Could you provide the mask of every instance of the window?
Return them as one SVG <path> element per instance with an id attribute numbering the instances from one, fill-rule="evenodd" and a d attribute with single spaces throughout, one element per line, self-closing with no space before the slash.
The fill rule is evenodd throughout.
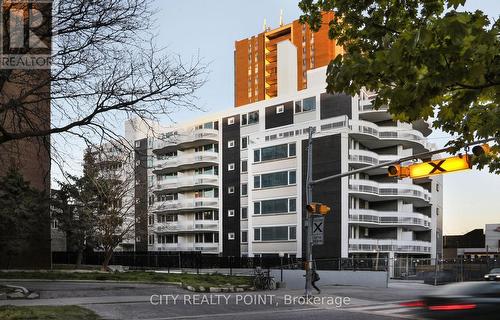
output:
<path id="1" fill-rule="evenodd" d="M 148 238 L 148 242 L 150 245 L 154 244 L 154 235 L 149 235 Z"/>
<path id="2" fill-rule="evenodd" d="M 248 145 L 248 137 L 246 136 L 244 137 L 242 137 L 241 140 L 241 149 L 244 150 L 242 149 L 247 149 Z"/>
<path id="3" fill-rule="evenodd" d="M 235 215 L 235 210 L 234 209 L 230 209 L 229 211 L 228 209 L 228 217 L 234 217 Z"/>
<path id="4" fill-rule="evenodd" d="M 229 163 L 228 166 L 228 171 L 233 171 L 235 168 L 235 164 L 233 163 Z"/>
<path id="5" fill-rule="evenodd" d="M 169 215 L 163 214 L 157 216 L 157 222 L 161 223 L 170 222 L 177 222 L 178 220 L 178 215 L 176 214 L 171 214 Z"/>
<path id="6" fill-rule="evenodd" d="M 214 221 L 218 220 L 218 212 L 216 211 L 204 211 L 202 212 L 196 212 L 195 216 L 195 220 L 209 220 L 211 221 L 216 220 Z"/>
<path id="7" fill-rule="evenodd" d="M 259 228 L 255 228 L 254 231 L 254 240 L 256 241 L 260 241 L 261 239 L 261 229 Z"/>
<path id="8" fill-rule="evenodd" d="M 258 123 L 259 121 L 259 111 L 253 111 L 248 114 L 248 123 L 249 125 Z"/>
<path id="9" fill-rule="evenodd" d="M 310 111 L 312 111 L 316 109 L 316 97 L 311 97 L 304 99 L 301 101 L 295 101 L 295 113 L 305 112 Z"/>
<path id="10" fill-rule="evenodd" d="M 231 232 L 232 233 L 228 233 L 228 240 L 235 240 L 235 233 Z"/>
<path id="11" fill-rule="evenodd" d="M 280 159 L 285 159 L 289 157 L 293 157 L 296 156 L 296 146 L 294 142 L 289 144 L 284 144 L 272 146 L 254 150 L 254 162 L 268 161 Z"/>
<path id="12" fill-rule="evenodd" d="M 229 188 L 228 186 L 228 194 L 234 194 L 235 190 L 234 186 L 230 186 Z"/>
<path id="13" fill-rule="evenodd" d="M 438 187 L 440 187 L 439 183 L 436 183 L 436 191 L 439 192 L 440 188 Z"/>
<path id="14" fill-rule="evenodd" d="M 254 215 L 263 214 L 282 214 L 291 213 L 296 211 L 296 198 L 283 198 L 277 199 L 265 200 L 254 202 Z"/>
<path id="15" fill-rule="evenodd" d="M 316 108 L 316 97 L 311 97 L 303 100 L 303 110 L 304 112 L 309 111 L 315 110 Z"/>
<path id="16" fill-rule="evenodd" d="M 241 234 L 241 242 L 243 243 L 247 243 L 248 241 L 248 231 L 244 230 L 246 231 L 242 231 Z"/>
<path id="17" fill-rule="evenodd" d="M 148 218 L 148 225 L 153 225 L 154 223 L 154 215 L 149 215 Z"/>
<path id="18" fill-rule="evenodd" d="M 296 240 L 296 226 L 277 226 L 275 227 L 269 227 L 255 228 L 254 233 L 254 241 L 281 241 Z"/>
<path id="19" fill-rule="evenodd" d="M 178 243 L 178 236 L 173 234 L 168 234 L 164 235 L 158 235 L 158 243 L 160 244 L 177 243 Z"/>
<path id="20" fill-rule="evenodd" d="M 228 143 L 228 148 L 233 148 L 235 145 L 235 141 L 233 140 L 229 140 Z"/>
<path id="21" fill-rule="evenodd" d="M 244 126 L 242 125 L 246 125 L 248 124 L 248 120 L 246 119 L 248 119 L 247 114 L 242 114 L 241 117 L 241 125 Z"/>
<path id="22" fill-rule="evenodd" d="M 248 219 L 248 207 L 241 207 L 241 212 L 240 210 L 241 215 L 241 219 L 244 220 Z"/>
<path id="23" fill-rule="evenodd" d="M 254 188 L 269 188 L 274 187 L 291 185 L 296 183 L 296 170 L 290 171 L 285 171 L 269 173 L 254 177 Z"/>
<path id="24" fill-rule="evenodd" d="M 136 140 L 138 141 L 135 141 L 135 146 L 136 148 L 140 148 L 141 144 L 140 140 Z"/>
<path id="25" fill-rule="evenodd" d="M 248 194 L 248 187 L 247 183 L 243 183 L 241 186 L 241 196 L 247 196 Z"/>
<path id="26" fill-rule="evenodd" d="M 279 114 L 284 112 L 284 107 L 282 104 L 281 106 L 277 106 L 276 109 L 276 113 Z"/>
<path id="27" fill-rule="evenodd" d="M 197 233 L 199 234 L 195 234 L 195 243 L 218 243 L 218 233 Z"/>
<path id="28" fill-rule="evenodd" d="M 230 117 L 229 119 L 228 117 L 228 125 L 232 125 L 236 122 L 235 121 L 234 117 Z"/>
<path id="29" fill-rule="evenodd" d="M 241 163 L 241 172 L 243 173 L 248 171 L 248 161 L 246 160 L 242 160 Z"/>

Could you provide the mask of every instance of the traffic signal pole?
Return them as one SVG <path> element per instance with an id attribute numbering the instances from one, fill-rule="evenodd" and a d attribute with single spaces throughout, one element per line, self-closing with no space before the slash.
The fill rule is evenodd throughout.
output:
<path id="1" fill-rule="evenodd" d="M 312 253 L 312 241 L 313 215 L 304 208 L 302 209 L 305 211 L 306 233 L 306 253 L 305 251 L 306 262 L 305 266 L 306 270 L 305 295 L 307 297 L 311 296 L 312 290 L 312 263 L 313 258 Z M 314 132 L 314 128 L 310 126 L 308 131 L 307 160 L 307 164 L 306 187 L 306 203 L 309 204 L 312 202 L 312 149 L 313 146 L 312 139 Z"/>

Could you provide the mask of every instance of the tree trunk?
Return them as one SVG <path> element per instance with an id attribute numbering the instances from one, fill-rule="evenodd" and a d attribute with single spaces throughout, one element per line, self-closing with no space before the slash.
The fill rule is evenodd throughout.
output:
<path id="1" fill-rule="evenodd" d="M 105 254 L 103 264 L 102 262 L 101 270 L 106 271 L 108 271 L 108 266 L 110 261 L 113 254 L 113 250 L 111 249 L 107 249 L 106 251 L 105 249 Z"/>
<path id="2" fill-rule="evenodd" d="M 75 266 L 75 268 L 79 268 L 81 266 L 83 258 L 83 250 L 82 248 L 78 248 L 77 254 L 77 258 Z"/>

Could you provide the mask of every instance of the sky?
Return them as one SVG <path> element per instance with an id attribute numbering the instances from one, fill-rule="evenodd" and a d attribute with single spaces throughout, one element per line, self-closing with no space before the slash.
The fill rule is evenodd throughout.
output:
<path id="1" fill-rule="evenodd" d="M 288 23 L 298 18 L 301 13 L 297 6 L 298 0 L 184 0 L 180 1 L 170 0 L 155 0 L 157 25 L 158 45 L 166 47 L 169 52 L 178 54 L 187 62 L 193 57 L 200 56 L 209 66 L 210 71 L 205 86 L 198 91 L 198 106 L 210 113 L 232 108 L 234 99 L 234 85 L 233 80 L 234 68 L 233 61 L 234 41 L 249 37 L 262 31 L 265 18 L 269 27 L 273 28 L 279 26 L 280 10 L 283 10 L 284 23 Z M 500 223 L 500 177 L 483 171 L 472 170 L 465 172 L 444 175 L 444 208 L 444 234 L 461 234 L 475 228 L 484 228 L 485 223 Z M 489 15 L 498 18 L 500 14 L 500 0 L 468 0 L 465 7 L 469 11 L 480 9 Z M 448 142 L 450 136 L 442 132 L 435 132 L 428 138 L 439 147 Z M 203 114 L 185 111 L 173 115 L 174 122 L 182 122 Z"/>

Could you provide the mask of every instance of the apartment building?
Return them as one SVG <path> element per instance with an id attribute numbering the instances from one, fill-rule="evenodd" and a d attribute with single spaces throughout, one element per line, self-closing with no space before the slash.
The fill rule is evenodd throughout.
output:
<path id="1" fill-rule="evenodd" d="M 423 121 L 407 124 L 392 120 L 385 107 L 376 111 L 372 105 L 375 94 L 364 91 L 353 97 L 342 94 L 325 93 L 325 67 L 307 71 L 308 88 L 290 94 L 261 101 L 164 130 L 158 138 L 148 137 L 135 146 L 148 156 L 142 160 L 148 163 L 142 179 L 148 183 L 147 202 L 148 224 L 148 251 L 199 251 L 205 254 L 217 254 L 225 256 L 257 256 L 278 255 L 294 257 L 304 257 L 304 224 L 306 157 L 306 145 L 309 127 L 315 128 L 313 143 L 313 175 L 314 179 L 394 160 L 406 156 L 431 150 L 433 146 L 426 138 L 431 132 L 428 123 Z M 442 255 L 442 184 L 440 176 L 417 180 L 388 178 L 386 167 L 315 185 L 312 199 L 329 205 L 332 210 L 325 220 L 325 244 L 314 247 L 314 258 L 355 257 L 369 257 L 392 258 L 405 257 L 428 258 Z"/>
<path id="2" fill-rule="evenodd" d="M 327 21 L 333 20 L 333 12 L 323 13 L 323 24 L 317 32 L 312 32 L 307 24 L 301 24 L 298 19 L 288 24 L 281 23 L 278 28 L 271 29 L 264 25 L 264 31 L 258 34 L 235 42 L 234 60 L 235 78 L 235 106 L 239 107 L 251 103 L 272 98 L 307 88 L 308 84 L 307 77 L 307 71 L 328 65 L 330 61 L 343 52 L 343 48 L 337 45 L 336 41 L 329 39 L 328 34 L 329 29 Z M 278 50 L 278 46 L 285 46 L 292 47 L 297 54 L 283 56 L 283 50 Z M 280 67 L 292 64 L 297 66 L 291 69 Z M 278 78 L 278 70 L 286 75 Z"/>

